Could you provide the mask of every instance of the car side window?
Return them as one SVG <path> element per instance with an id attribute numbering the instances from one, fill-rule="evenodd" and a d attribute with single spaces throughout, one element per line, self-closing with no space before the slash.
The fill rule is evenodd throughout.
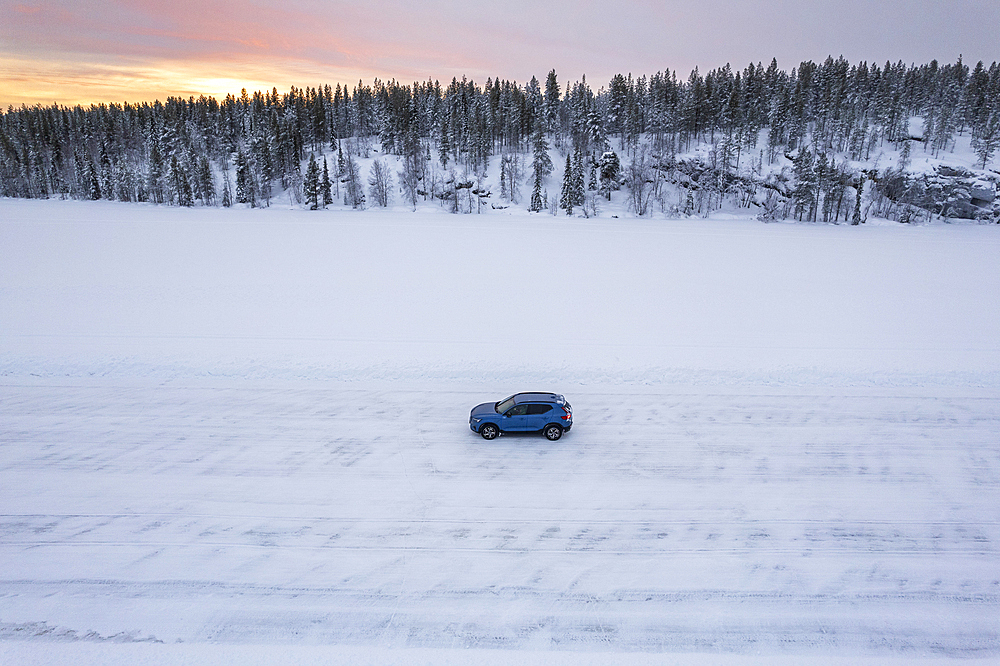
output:
<path id="1" fill-rule="evenodd" d="M 505 414 L 508 416 L 524 416 L 527 412 L 528 405 L 517 405 L 510 410 Z"/>
<path id="2" fill-rule="evenodd" d="M 540 404 L 531 404 L 527 406 L 528 408 L 527 415 L 539 415 L 547 413 L 552 409 L 552 405 Z"/>

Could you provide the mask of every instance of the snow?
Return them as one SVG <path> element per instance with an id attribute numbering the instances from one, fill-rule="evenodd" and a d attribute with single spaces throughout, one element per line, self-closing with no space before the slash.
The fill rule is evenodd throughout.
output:
<path id="1" fill-rule="evenodd" d="M 179 209 L 109 203 L 0 200 L 0 616 L 0 657 L 7 663 L 501 663 L 634 664 L 933 663 L 1000 656 L 997 494 L 1000 472 L 1000 227 L 973 225 L 794 226 L 739 219 L 677 220 L 589 219 L 501 213 L 459 216 L 421 212 Z M 518 390 L 554 390 L 574 404 L 575 429 L 555 444 L 535 436 L 506 436 L 488 444 L 468 430 L 468 409 Z"/>

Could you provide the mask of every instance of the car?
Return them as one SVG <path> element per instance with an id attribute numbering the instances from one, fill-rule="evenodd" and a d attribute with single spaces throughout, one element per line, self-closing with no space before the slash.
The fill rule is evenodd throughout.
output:
<path id="1" fill-rule="evenodd" d="M 492 440 L 505 433 L 514 432 L 540 432 L 551 441 L 559 440 L 563 433 L 570 430 L 573 423 L 572 408 L 563 395 L 546 392 L 522 392 L 510 396 L 503 400 L 477 405 L 470 413 L 470 428 L 487 440 Z"/>

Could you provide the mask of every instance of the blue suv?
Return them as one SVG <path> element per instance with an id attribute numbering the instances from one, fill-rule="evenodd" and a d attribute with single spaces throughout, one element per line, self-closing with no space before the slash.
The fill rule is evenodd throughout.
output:
<path id="1" fill-rule="evenodd" d="M 491 440 L 506 432 L 541 432 L 551 441 L 557 440 L 572 427 L 572 407 L 562 395 L 542 392 L 525 392 L 516 394 L 498 402 L 481 404 L 472 409 L 470 416 L 470 429 L 480 434 L 484 439 Z"/>

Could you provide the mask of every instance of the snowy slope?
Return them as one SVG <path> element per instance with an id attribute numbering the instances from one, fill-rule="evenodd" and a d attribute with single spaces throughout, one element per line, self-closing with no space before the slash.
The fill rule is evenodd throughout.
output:
<path id="1" fill-rule="evenodd" d="M 747 220 L 585 220 L 558 218 L 203 210 L 0 200 L 0 559 L 0 653 L 19 663 L 257 663 L 253 659 L 316 663 L 763 663 L 922 662 L 1000 655 L 997 492 L 1000 481 L 1000 232 L 995 226 L 771 226 Z M 508 436 L 488 444 L 467 430 L 468 408 L 513 391 L 543 388 L 564 392 L 574 404 L 577 427 L 556 444 L 534 436 Z M 531 299 L 524 277 L 552 284 L 551 296 Z"/>

